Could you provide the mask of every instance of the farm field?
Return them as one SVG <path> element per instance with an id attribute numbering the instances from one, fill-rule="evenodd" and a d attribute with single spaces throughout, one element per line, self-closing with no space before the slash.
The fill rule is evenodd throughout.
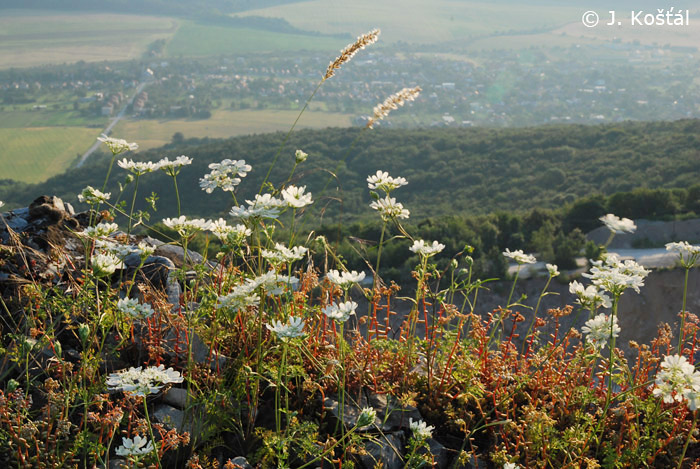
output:
<path id="1" fill-rule="evenodd" d="M 99 134 L 99 129 L 80 127 L 30 127 L 26 128 L 0 128 L 0 167 L 2 167 L 2 178 L 31 183 L 41 182 L 67 169 L 75 159 L 78 154 L 84 152 Z"/>
<path id="2" fill-rule="evenodd" d="M 498 4 L 436 0 L 427 8 L 422 0 L 388 0 L 379 3 L 371 0 L 357 0 L 349 4 L 340 0 L 312 0 L 292 4 L 247 11 L 241 15 L 277 17 L 284 18 L 297 28 L 325 33 L 349 32 L 356 35 L 375 27 L 382 29 L 382 41 L 431 44 L 455 41 L 507 31 L 525 31 L 554 29 L 579 20 L 581 13 L 580 8 L 567 6 L 544 6 L 510 5 L 506 8 Z M 411 11 L 421 11 L 420 15 L 411 15 Z"/>
<path id="3" fill-rule="evenodd" d="M 237 53 L 265 52 L 295 50 L 335 50 L 344 46 L 347 41 L 334 38 L 297 34 L 280 33 L 262 30 L 205 25 L 186 22 L 182 24 L 172 39 L 165 48 L 166 55 L 173 57 L 187 56 L 196 57 Z"/>
<path id="4" fill-rule="evenodd" d="M 171 120 L 138 120 L 126 119 L 121 121 L 115 128 L 111 135 L 138 143 L 141 150 L 158 147 L 170 142 L 174 133 L 181 132 L 186 138 L 199 137 L 226 138 L 234 136 L 288 130 L 296 118 L 298 111 L 247 110 L 234 111 L 222 110 L 215 110 L 210 119 L 202 120 L 175 119 Z M 302 117 L 297 125 L 296 129 L 309 128 L 344 127 L 351 125 L 351 119 L 348 115 L 336 113 L 316 112 L 307 110 Z"/>
<path id="5" fill-rule="evenodd" d="M 177 31 L 178 21 L 173 18 L 122 14 L 64 13 L 46 11 L 4 10 L 0 20 L 0 68 L 24 67 L 75 62 L 82 60 L 87 62 L 119 60 L 128 60 L 140 57 L 150 43 L 158 39 L 171 37 Z"/>

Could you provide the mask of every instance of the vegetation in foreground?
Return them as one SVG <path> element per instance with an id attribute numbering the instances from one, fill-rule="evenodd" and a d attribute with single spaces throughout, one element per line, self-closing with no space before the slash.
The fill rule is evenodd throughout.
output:
<path id="1" fill-rule="evenodd" d="M 75 268 L 56 285 L 29 281 L 2 298 L 4 360 L 0 369 L 0 458 L 17 467 L 94 467 L 117 457 L 136 467 L 235 467 L 234 457 L 243 455 L 259 467 L 356 466 L 370 443 L 383 440 L 390 414 L 415 408 L 421 419 L 409 418 L 400 452 L 404 466 L 417 469 L 438 463 L 433 439 L 442 445 L 453 468 L 478 459 L 491 467 L 680 467 L 696 463 L 700 447 L 696 439 L 700 376 L 694 365 L 698 319 L 686 311 L 687 275 L 700 256 L 700 249 L 684 242 L 666 246 L 677 253 L 686 274 L 678 344 L 672 344 L 672 331 L 666 326 L 652 344 L 636 344 L 637 357 L 623 357 L 616 348 L 618 299 L 629 289 L 640 290 L 649 271 L 609 254 L 592 262 L 586 286 L 576 281 L 569 287 L 579 298 L 578 305 L 541 312 L 535 303 L 531 323 L 520 313 L 528 307 L 511 295 L 505 307 L 479 316 L 478 293 L 488 282 L 473 276 L 472 247 L 454 253 L 448 269 L 438 270 L 432 260 L 446 246 L 414 237 L 402 224 L 411 214 L 395 197 L 409 181 L 380 170 L 367 176 L 372 208 L 382 221 L 370 283 L 364 272 L 348 271 L 324 237 L 300 231 L 301 214 L 315 201 L 306 187 L 289 184 L 309 155 L 297 149 L 291 172 L 277 184 L 262 183 L 259 193 L 241 205 L 236 190 L 252 167 L 239 159 L 212 163 L 199 184 L 205 192 L 228 191 L 234 205 L 230 212 L 238 224 L 182 216 L 177 175 L 193 161 L 185 155 L 152 163 L 121 159 L 117 165 L 130 173 L 131 200 L 113 203 L 105 189 L 112 167 L 108 169 L 102 189 L 84 188 L 79 199 L 90 206 L 85 228 L 73 225 L 84 254 L 68 259 Z M 182 293 L 172 298 L 136 279 L 154 251 L 144 239 L 137 245 L 131 235 L 136 225 L 148 223 L 147 211 L 134 209 L 142 175 L 160 170 L 172 179 L 178 214 L 161 222 L 178 234 L 172 244 L 182 246 L 182 267 L 169 273 L 168 284 Z M 410 240 L 409 252 L 418 256 L 415 291 L 407 292 L 380 279 L 382 252 L 396 237 Z M 184 425 L 169 426 L 157 421 L 155 402 L 170 388 L 185 390 Z M 194 234 L 210 231 L 223 245 L 214 263 L 195 263 L 186 249 Z M 32 267 L 20 251 L 21 241 L 7 226 L 8 244 L 2 246 L 2 262 L 16 262 L 31 277 Z M 362 37 L 330 65 L 319 87 L 360 49 L 376 40 L 377 30 Z M 421 90 L 404 89 L 374 108 L 376 121 Z M 391 329 L 391 300 L 401 294 L 413 306 L 398 328 Z M 589 319 L 581 331 L 556 328 L 563 315 L 588 313 Z M 601 218 L 613 234 L 635 229 L 632 221 L 609 214 Z M 536 261 L 532 255 L 506 249 L 502 255 L 520 266 Z M 134 149 L 136 145 L 105 137 L 114 157 Z M 116 215 L 127 217 L 123 233 L 107 219 Z M 115 356 L 132 366 L 111 370 L 108 363 Z M 196 359 L 196 336 L 206 348 L 205 360 Z M 548 321 L 556 325 L 551 337 L 540 333 Z M 550 280 L 559 275 L 557 265 L 547 265 Z M 167 342 L 174 342 L 175 355 L 165 352 Z M 381 396 L 393 405 L 374 406 Z M 515 345 L 517 335 L 524 339 L 522 348 Z M 400 234 L 388 237 L 388 226 Z M 45 364 L 37 374 L 34 364 Z"/>

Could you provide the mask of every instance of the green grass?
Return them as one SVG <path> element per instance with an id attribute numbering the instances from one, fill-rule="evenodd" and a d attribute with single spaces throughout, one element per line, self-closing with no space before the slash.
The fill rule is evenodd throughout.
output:
<path id="1" fill-rule="evenodd" d="M 21 128 L 28 127 L 71 126 L 86 127 L 90 125 L 104 126 L 107 120 L 104 118 L 91 117 L 87 118 L 81 115 L 78 111 L 70 110 L 59 110 L 45 109 L 33 111 L 24 109 L 15 111 L 4 109 L 6 110 L 0 111 L 0 128 Z"/>
<path id="2" fill-rule="evenodd" d="M 141 150 L 151 149 L 170 142 L 173 134 L 177 132 L 183 133 L 186 138 L 199 137 L 225 138 L 234 136 L 288 130 L 296 117 L 299 111 L 249 110 L 232 111 L 224 110 L 213 111 L 212 118 L 205 120 L 174 119 L 170 120 L 135 120 L 127 119 L 120 121 L 113 131 L 114 136 L 138 143 Z M 345 114 L 306 111 L 297 125 L 297 129 L 306 128 L 345 127 L 351 125 L 351 118 Z"/>
<path id="3" fill-rule="evenodd" d="M 0 166 L 2 170 L 2 178 L 32 183 L 42 182 L 49 178 L 66 170 L 75 159 L 78 153 L 84 152 L 99 134 L 99 130 L 81 127 L 32 127 L 30 128 L 0 128 Z"/>
<path id="4" fill-rule="evenodd" d="M 147 45 L 157 39 L 170 37 L 175 33 L 178 23 L 174 18 L 119 14 L 69 13 L 44 11 L 30 12 L 22 10 L 2 10 L 0 17 L 0 68 L 23 67 L 79 61 L 129 60 L 140 57 L 146 49 Z"/>
<path id="5" fill-rule="evenodd" d="M 427 5 L 423 0 L 389 0 L 378 2 L 371 0 L 356 0 L 350 3 L 337 0 L 312 0 L 303 2 L 248 11 L 246 15 L 282 17 L 298 28 L 329 33 L 349 32 L 356 35 L 378 26 L 382 31 L 381 41 L 394 42 L 423 43 L 428 44 L 462 40 L 467 38 L 509 31 L 530 31 L 536 29 L 548 30 L 576 21 L 580 21 L 581 9 L 567 6 L 549 6 L 505 5 L 473 2 L 457 2 L 449 0 L 436 0 Z"/>
<path id="6" fill-rule="evenodd" d="M 186 56 L 194 56 L 198 57 L 225 54 L 277 51 L 308 50 L 335 50 L 343 47 L 346 41 L 331 38 L 297 34 L 290 34 L 243 28 L 234 28 L 188 23 L 184 23 L 166 47 L 166 55 L 173 57 Z"/>

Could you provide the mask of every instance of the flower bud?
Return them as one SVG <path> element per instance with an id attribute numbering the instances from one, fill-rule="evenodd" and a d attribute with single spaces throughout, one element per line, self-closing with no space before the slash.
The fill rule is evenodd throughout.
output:
<path id="1" fill-rule="evenodd" d="M 295 153 L 295 160 L 297 164 L 304 162 L 307 158 L 308 154 L 298 149 Z"/>
<path id="2" fill-rule="evenodd" d="M 367 426 L 371 424 L 375 421 L 376 416 L 376 412 L 373 408 L 369 407 L 363 408 L 359 417 L 357 421 L 357 427 L 363 427 Z"/>
<path id="3" fill-rule="evenodd" d="M 90 333 L 90 329 L 89 325 L 85 324 L 81 324 L 78 328 L 78 335 L 84 345 L 87 341 L 88 337 Z"/>

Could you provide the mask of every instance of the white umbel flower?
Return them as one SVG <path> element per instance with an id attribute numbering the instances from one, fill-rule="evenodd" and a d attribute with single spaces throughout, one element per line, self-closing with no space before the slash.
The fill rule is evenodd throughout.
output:
<path id="1" fill-rule="evenodd" d="M 174 161 L 171 161 L 166 157 L 162 159 L 158 162 L 159 169 L 163 171 L 168 175 L 172 177 L 177 176 L 183 167 L 192 163 L 192 159 L 184 155 L 182 155 L 177 157 Z"/>
<path id="2" fill-rule="evenodd" d="M 551 278 L 552 277 L 556 277 L 560 275 L 560 273 L 557 266 L 558 265 L 546 263 L 546 268 Z"/>
<path id="3" fill-rule="evenodd" d="M 369 189 L 376 190 L 376 189 L 384 191 L 388 194 L 392 191 L 398 188 L 408 184 L 407 180 L 402 177 L 396 177 L 396 178 L 389 176 L 388 172 L 378 170 L 376 174 L 368 176 L 367 179 Z"/>
<path id="4" fill-rule="evenodd" d="M 294 261 L 302 259 L 304 255 L 308 252 L 307 248 L 300 246 L 295 246 L 290 249 L 279 243 L 275 243 L 275 250 L 267 250 L 263 249 L 261 253 L 263 257 L 273 264 L 278 264 L 294 262 Z"/>
<path id="5" fill-rule="evenodd" d="M 107 379 L 106 383 L 110 391 L 120 391 L 137 395 L 143 397 L 147 395 L 156 393 L 165 385 L 171 383 L 179 383 L 183 382 L 183 377 L 176 371 L 171 368 L 165 369 L 164 365 L 157 366 L 153 366 L 143 369 L 142 367 L 132 368 L 119 372 L 110 374 Z"/>
<path id="6" fill-rule="evenodd" d="M 91 262 L 93 273 L 98 277 L 104 277 L 112 274 L 119 268 L 123 268 L 123 263 L 118 257 L 111 253 L 101 253 L 97 252 L 92 255 Z"/>
<path id="7" fill-rule="evenodd" d="M 161 221 L 168 227 L 178 232 L 181 237 L 188 237 L 199 231 L 209 230 L 212 221 L 201 219 L 194 219 L 188 220 L 184 215 L 177 218 L 166 218 Z"/>
<path id="8" fill-rule="evenodd" d="M 417 421 L 413 421 L 412 418 L 409 418 L 409 426 L 415 438 L 425 440 L 432 437 L 433 426 L 428 426 L 425 422 L 421 420 Z"/>
<path id="9" fill-rule="evenodd" d="M 313 203 L 311 193 L 305 193 L 306 186 L 299 187 L 295 186 L 289 186 L 282 190 L 281 195 L 283 199 L 290 207 L 295 208 L 302 208 Z"/>
<path id="10" fill-rule="evenodd" d="M 593 284 L 586 287 L 577 281 L 572 281 L 569 285 L 569 289 L 570 293 L 575 294 L 578 298 L 577 302 L 583 307 L 590 310 L 594 310 L 600 307 L 609 308 L 612 306 L 611 298 L 603 292 L 598 290 Z"/>
<path id="11" fill-rule="evenodd" d="M 370 203 L 370 207 L 380 212 L 381 217 L 385 222 L 392 218 L 405 219 L 409 218 L 410 212 L 404 208 L 402 204 L 397 202 L 395 198 L 392 198 L 387 195 L 385 198 L 374 201 Z"/>
<path id="12" fill-rule="evenodd" d="M 100 223 L 96 225 L 88 227 L 83 231 L 83 235 L 93 238 L 106 237 L 112 234 L 118 230 L 118 225 L 115 223 Z"/>
<path id="13" fill-rule="evenodd" d="M 124 159 L 117 161 L 118 166 L 129 171 L 134 174 L 138 176 L 155 171 L 159 169 L 158 163 L 150 162 L 138 162 L 124 158 Z"/>
<path id="14" fill-rule="evenodd" d="M 688 362 L 685 356 L 675 354 L 665 357 L 660 370 L 655 380 L 656 387 L 653 391 L 654 396 L 661 397 L 665 403 L 681 402 L 684 397 L 689 398 L 689 407 L 693 410 L 697 409 L 698 399 L 698 393 L 700 393 L 700 373 L 696 371 L 694 366 Z"/>
<path id="15" fill-rule="evenodd" d="M 423 257 L 429 257 L 433 256 L 437 254 L 443 250 L 445 246 L 437 241 L 433 241 L 432 244 L 427 243 L 423 240 L 415 240 L 413 244 L 409 249 L 411 251 L 418 254 Z"/>
<path id="16" fill-rule="evenodd" d="M 124 298 L 119 300 L 117 304 L 117 308 L 123 313 L 131 317 L 139 319 L 145 319 L 153 315 L 154 312 L 150 305 L 144 303 L 144 304 L 139 303 L 137 299 Z"/>
<path id="17" fill-rule="evenodd" d="M 222 243 L 236 245 L 241 244 L 246 237 L 251 235 L 252 231 L 248 228 L 241 224 L 233 226 L 228 225 L 226 221 L 222 218 L 211 222 L 209 229 Z"/>
<path id="18" fill-rule="evenodd" d="M 299 149 L 297 149 L 295 153 L 295 161 L 298 165 L 299 164 L 303 162 L 308 158 L 308 154 L 303 151 Z"/>
<path id="19" fill-rule="evenodd" d="M 122 445 L 115 449 L 115 455 L 126 457 L 135 456 L 139 457 L 153 452 L 154 449 L 153 442 L 136 434 L 136 436 L 132 439 L 124 437 L 122 441 Z"/>
<path id="20" fill-rule="evenodd" d="M 503 254 L 504 257 L 509 258 L 515 261 L 518 265 L 527 264 L 533 264 L 536 262 L 536 258 L 533 255 L 525 254 L 522 250 L 510 251 L 507 247 Z"/>
<path id="21" fill-rule="evenodd" d="M 267 329 L 276 334 L 278 338 L 284 341 L 294 338 L 303 336 L 304 320 L 301 318 L 290 317 L 288 323 L 284 324 L 274 319 L 271 324 L 266 324 Z"/>
<path id="22" fill-rule="evenodd" d="M 618 295 L 628 288 L 633 288 L 638 294 L 640 291 L 640 287 L 644 286 L 644 279 L 651 272 L 632 260 L 625 260 L 623 263 L 615 254 L 608 254 L 604 261 L 594 261 L 589 273 L 581 274 L 585 277 L 590 278 L 593 284 L 609 292 L 614 295 Z"/>
<path id="23" fill-rule="evenodd" d="M 625 233 L 632 233 L 636 230 L 636 226 L 634 222 L 626 217 L 621 219 L 613 214 L 607 214 L 604 216 L 599 218 L 605 225 L 610 231 L 616 234 Z"/>
<path id="24" fill-rule="evenodd" d="M 247 208 L 243 206 L 233 207 L 230 212 L 231 216 L 243 219 L 256 218 L 269 218 L 274 219 L 278 218 L 281 212 L 281 208 L 287 204 L 284 201 L 274 197 L 270 193 L 261 195 L 256 193 L 254 201 L 246 200 L 248 206 Z"/>
<path id="25" fill-rule="evenodd" d="M 341 288 L 345 289 L 351 286 L 352 284 L 361 282 L 366 276 L 364 272 L 359 273 L 355 271 L 347 272 L 341 272 L 333 269 L 328 272 L 326 276 L 328 280 L 337 285 Z"/>
<path id="26" fill-rule="evenodd" d="M 127 151 L 134 151 L 139 148 L 137 143 L 130 143 L 123 139 L 112 138 L 102 134 L 97 140 L 106 144 L 109 148 L 113 155 L 117 155 L 123 153 Z"/>
<path id="27" fill-rule="evenodd" d="M 678 253 L 680 258 L 681 265 L 685 268 L 692 268 L 696 263 L 700 257 L 700 246 L 696 246 L 689 244 L 686 240 L 681 242 L 672 242 L 665 245 L 667 250 Z"/>
<path id="28" fill-rule="evenodd" d="M 212 193 L 217 187 L 225 191 L 234 191 L 236 186 L 240 184 L 241 178 L 246 176 L 252 169 L 251 165 L 246 164 L 244 160 L 234 160 L 226 159 L 218 163 L 212 163 L 208 165 L 212 171 L 200 179 L 200 187 L 208 193 Z"/>
<path id="29" fill-rule="evenodd" d="M 322 311 L 327 317 L 340 323 L 344 323 L 349 319 L 350 315 L 355 314 L 358 304 L 353 301 L 348 301 L 326 306 Z"/>
<path id="30" fill-rule="evenodd" d="M 107 202 L 110 197 L 111 197 L 111 193 L 104 193 L 96 189 L 91 186 L 87 186 L 78 196 L 78 200 L 83 203 L 86 203 L 90 205 L 94 205 Z"/>
<path id="31" fill-rule="evenodd" d="M 586 341 L 592 344 L 596 349 L 601 350 L 606 346 L 608 340 L 611 336 L 611 317 L 603 313 L 602 313 L 587 321 L 582 328 L 582 332 L 586 333 Z M 621 330 L 617 322 L 617 317 L 612 316 L 612 337 L 618 337 Z"/>

